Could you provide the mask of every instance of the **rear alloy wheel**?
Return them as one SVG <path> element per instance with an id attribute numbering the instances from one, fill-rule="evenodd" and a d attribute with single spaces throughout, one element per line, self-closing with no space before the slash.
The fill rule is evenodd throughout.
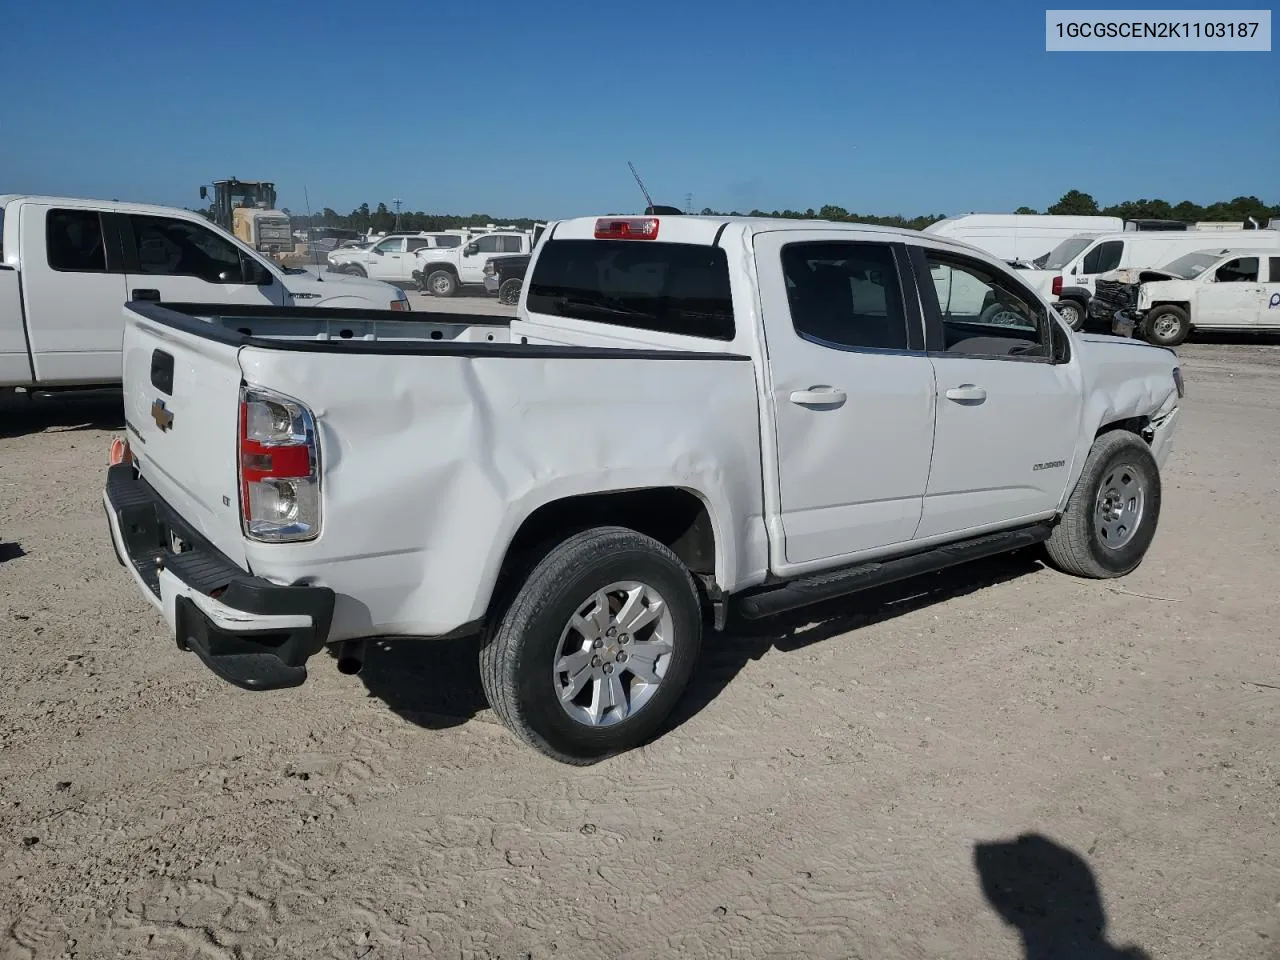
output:
<path id="1" fill-rule="evenodd" d="M 1174 347 L 1184 343 L 1190 331 L 1189 315 L 1183 308 L 1173 305 L 1165 305 L 1154 308 L 1148 313 L 1143 330 L 1144 338 L 1156 345 Z"/>
<path id="2" fill-rule="evenodd" d="M 455 295 L 457 288 L 457 278 L 447 270 L 438 270 L 431 273 L 427 278 L 426 291 L 434 296 L 443 297 L 451 297 Z"/>
<path id="3" fill-rule="evenodd" d="M 1054 304 L 1055 308 L 1072 330 L 1077 331 L 1081 330 L 1084 326 L 1086 318 L 1086 307 L 1078 301 L 1070 300 L 1064 300 Z"/>
<path id="4" fill-rule="evenodd" d="M 1051 564 L 1061 571 L 1092 579 L 1116 577 L 1129 573 L 1141 563 L 1155 535 L 1161 504 L 1162 488 L 1158 467 L 1147 443 L 1128 430 L 1115 430 L 1102 434 L 1095 441 L 1061 519 L 1044 546 Z"/>
<path id="5" fill-rule="evenodd" d="M 522 285 L 522 280 L 518 278 L 509 278 L 502 283 L 498 291 L 498 302 L 505 305 L 514 305 L 518 303 L 519 298 Z"/>
<path id="6" fill-rule="evenodd" d="M 642 745 L 660 729 L 686 686 L 700 647 L 702 624 L 701 608 L 691 575 L 675 555 L 661 543 L 627 528 L 602 527 L 574 535 L 551 550 L 535 567 L 487 632 L 480 655 L 482 679 L 490 704 L 509 729 L 540 752 L 566 763 L 587 763 Z"/>

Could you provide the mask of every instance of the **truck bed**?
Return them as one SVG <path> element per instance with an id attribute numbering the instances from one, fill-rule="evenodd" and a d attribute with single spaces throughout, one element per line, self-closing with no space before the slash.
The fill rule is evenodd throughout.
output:
<path id="1" fill-rule="evenodd" d="M 128 436 L 141 476 L 162 500 L 231 563 L 279 585 L 305 580 L 333 589 L 338 596 L 330 639 L 380 635 L 441 635 L 473 620 L 484 610 L 507 545 L 526 519 L 550 503 L 585 495 L 658 488 L 697 491 L 718 526 L 717 580 L 732 586 L 766 568 L 760 426 L 754 363 L 745 355 L 667 349 L 513 342 L 506 321 L 450 314 L 419 321 L 392 312 L 144 303 L 127 304 L 124 343 L 125 409 Z M 319 538 L 289 545 L 255 542 L 242 536 L 237 475 L 237 398 L 242 384 L 269 389 L 307 406 L 315 414 L 323 516 Z"/>
<path id="2" fill-rule="evenodd" d="M 528 343 L 526 338 L 512 339 L 510 319 L 469 314 L 433 312 L 431 320 L 419 320 L 401 312 L 358 309 L 319 308 L 152 302 L 128 302 L 124 308 L 147 320 L 227 345 L 323 353 L 439 355 L 498 357 L 554 358 L 748 360 L 745 354 L 653 348 L 638 348 Z"/>

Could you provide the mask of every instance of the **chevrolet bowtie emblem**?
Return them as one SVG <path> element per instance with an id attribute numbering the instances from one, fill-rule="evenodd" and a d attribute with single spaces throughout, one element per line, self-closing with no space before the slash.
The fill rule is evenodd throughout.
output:
<path id="1" fill-rule="evenodd" d="M 157 399 L 153 403 L 151 410 L 151 414 L 157 426 L 162 432 L 172 427 L 174 418 L 174 414 L 168 410 L 162 400 Z"/>

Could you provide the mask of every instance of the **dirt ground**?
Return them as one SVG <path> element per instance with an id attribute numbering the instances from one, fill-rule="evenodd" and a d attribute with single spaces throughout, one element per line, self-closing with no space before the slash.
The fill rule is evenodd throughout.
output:
<path id="1" fill-rule="evenodd" d="M 1189 394 L 1167 475 L 1161 528 L 1145 565 L 1120 582 L 1078 582 L 1015 556 L 829 606 L 803 619 L 709 638 L 697 680 L 671 730 L 646 749 L 581 770 L 558 765 L 515 743 L 483 704 L 472 641 L 381 645 L 358 678 L 339 675 L 331 657 L 317 657 L 309 683 L 294 691 L 252 695 L 222 683 L 174 644 L 114 559 L 99 498 L 109 439 L 121 426 L 117 397 L 41 403 L 30 413 L 0 410 L 0 958 L 643 958 L 1051 958 L 1054 946 L 1101 937 L 1061 956 L 1111 958 L 1130 945 L 1158 958 L 1280 958 L 1280 679 L 1275 572 L 1280 563 L 1280 346 L 1228 342 L 1183 348 Z"/>

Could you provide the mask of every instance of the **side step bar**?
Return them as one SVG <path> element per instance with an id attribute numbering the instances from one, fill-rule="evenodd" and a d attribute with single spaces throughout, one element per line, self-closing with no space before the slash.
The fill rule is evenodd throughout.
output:
<path id="1" fill-rule="evenodd" d="M 869 561 L 854 566 L 805 577 L 753 592 L 738 599 L 735 606 L 739 613 L 747 619 L 759 619 L 919 575 L 938 571 L 963 563 L 1033 545 L 1047 540 L 1053 527 L 1048 523 L 1038 523 L 1031 526 L 1005 531 L 947 544 L 905 556 L 879 561 Z"/>

